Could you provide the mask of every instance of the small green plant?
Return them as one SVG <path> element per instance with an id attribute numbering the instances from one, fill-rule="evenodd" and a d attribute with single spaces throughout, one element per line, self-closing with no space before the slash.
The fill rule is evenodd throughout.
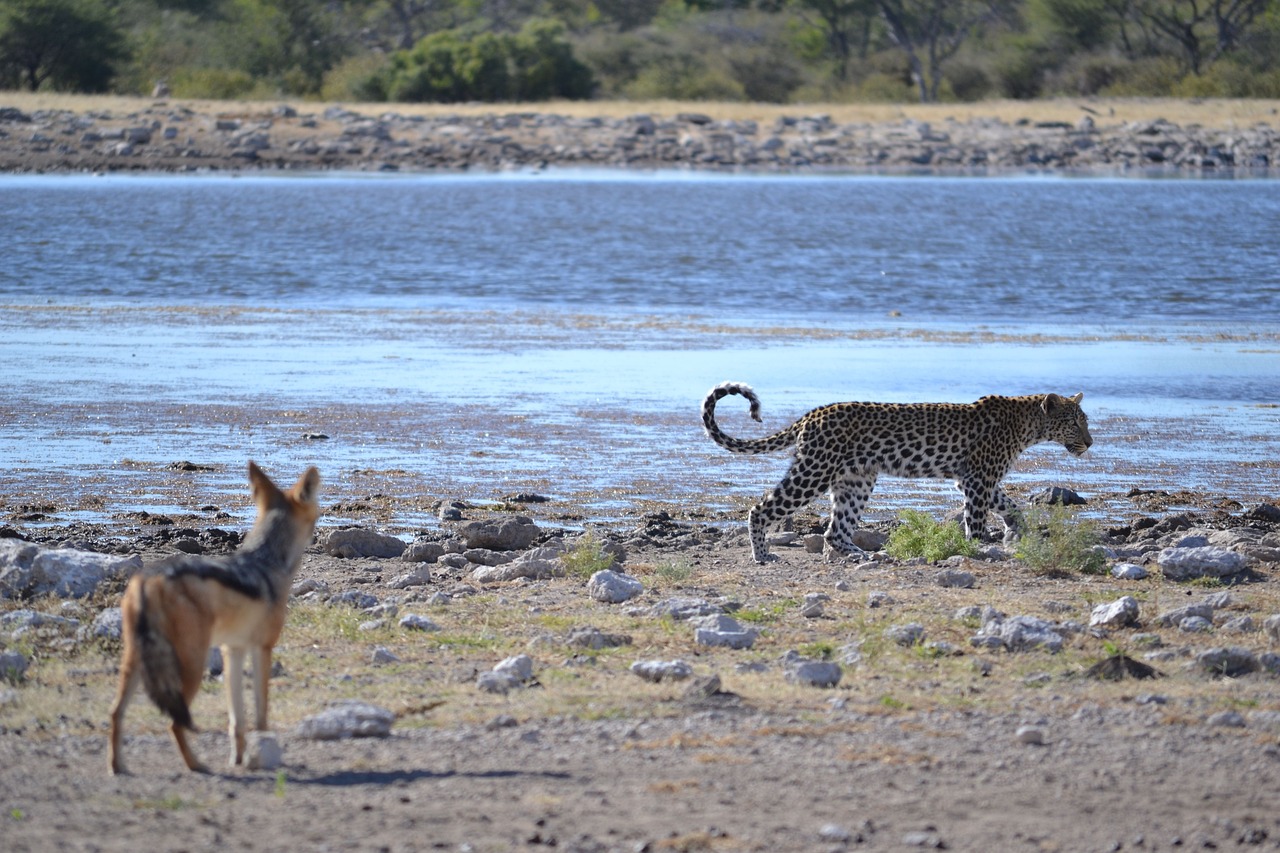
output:
<path id="1" fill-rule="evenodd" d="M 1099 547 L 1100 536 L 1093 522 L 1079 518 L 1075 512 L 1063 506 L 1031 507 L 1024 515 L 1024 529 L 1015 554 L 1033 569 L 1041 572 L 1071 570 L 1086 574 L 1104 574 L 1107 569 L 1105 555 Z"/>
<path id="2" fill-rule="evenodd" d="M 587 580 L 597 572 L 609 569 L 615 564 L 613 555 L 604 552 L 602 543 L 592 532 L 586 532 L 577 539 L 573 547 L 561 557 L 567 575 Z"/>
<path id="3" fill-rule="evenodd" d="M 888 709 L 899 710 L 907 708 L 907 704 L 903 701 L 887 694 L 881 696 L 879 701 L 881 706 Z"/>
<path id="4" fill-rule="evenodd" d="M 277 798 L 284 799 L 286 792 L 287 775 L 285 769 L 280 769 L 276 774 L 274 791 Z"/>
<path id="5" fill-rule="evenodd" d="M 757 624 L 772 622 L 781 618 L 788 612 L 794 610 L 798 603 L 797 600 L 789 598 L 770 605 L 742 609 L 733 614 L 741 622 Z"/>
<path id="6" fill-rule="evenodd" d="M 662 579 L 670 583 L 681 583 L 688 580 L 693 574 L 693 567 L 686 559 L 666 560 L 655 568 L 655 574 Z"/>
<path id="7" fill-rule="evenodd" d="M 24 811 L 20 808 L 15 807 L 10 810 L 10 818 L 16 821 L 20 821 L 24 819 L 25 815 Z"/>
<path id="8" fill-rule="evenodd" d="M 891 534 L 885 548 L 888 554 L 897 559 L 909 559 L 922 557 L 931 562 L 936 562 L 955 555 L 974 556 L 977 551 L 977 543 L 965 537 L 958 523 L 938 523 L 927 514 L 916 510 L 904 510 L 900 515 L 901 523 Z"/>
<path id="9" fill-rule="evenodd" d="M 834 657 L 835 651 L 835 644 L 829 641 L 817 641 L 801 645 L 798 650 L 801 655 L 807 658 L 825 661 L 830 660 Z"/>

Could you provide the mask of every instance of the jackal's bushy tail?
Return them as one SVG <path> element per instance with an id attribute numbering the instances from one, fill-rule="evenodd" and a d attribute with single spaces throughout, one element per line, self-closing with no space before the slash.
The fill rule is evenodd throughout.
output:
<path id="1" fill-rule="evenodd" d="M 776 451 L 794 444 L 796 439 L 794 423 L 783 430 L 768 436 L 757 439 L 740 439 L 729 436 L 721 430 L 715 419 L 715 408 L 718 400 L 731 395 L 739 395 L 748 399 L 750 416 L 757 421 L 761 421 L 759 398 L 751 387 L 743 383 L 725 382 L 713 387 L 704 399 L 702 406 L 702 418 L 705 430 L 709 437 L 719 445 L 732 452 L 754 454 Z"/>
<path id="2" fill-rule="evenodd" d="M 148 621 L 146 610 L 146 597 L 144 588 L 136 624 L 136 635 L 139 642 L 143 684 L 148 695 L 156 705 L 178 725 L 196 732 L 187 702 L 183 694 L 181 665 L 176 650 L 170 640 Z"/>

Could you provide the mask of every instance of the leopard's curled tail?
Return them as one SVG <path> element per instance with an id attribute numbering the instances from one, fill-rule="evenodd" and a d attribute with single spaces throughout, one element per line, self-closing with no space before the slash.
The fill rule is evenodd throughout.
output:
<path id="1" fill-rule="evenodd" d="M 721 430 L 715 419 L 715 408 L 718 401 L 726 396 L 737 395 L 745 397 L 749 401 L 751 418 L 761 422 L 759 398 L 751 387 L 743 383 L 726 382 L 713 387 L 702 403 L 702 417 L 705 430 L 709 437 L 719 445 L 732 452 L 750 454 L 773 452 L 789 447 L 796 442 L 798 424 L 794 423 L 779 432 L 757 439 L 742 439 L 729 436 Z"/>

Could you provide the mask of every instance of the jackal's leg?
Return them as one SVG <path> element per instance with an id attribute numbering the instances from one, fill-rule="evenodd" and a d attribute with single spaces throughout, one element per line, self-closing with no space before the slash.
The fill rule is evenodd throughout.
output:
<path id="1" fill-rule="evenodd" d="M 252 649 L 253 675 L 253 686 L 256 712 L 255 729 L 259 731 L 268 731 L 268 690 L 272 657 L 272 648 L 268 646 L 261 646 Z"/>
<path id="2" fill-rule="evenodd" d="M 224 660 L 224 670 L 223 675 L 227 695 L 229 720 L 228 725 L 228 732 L 232 747 L 229 763 L 234 766 L 242 763 L 245 750 L 245 719 L 243 688 L 243 671 L 246 649 L 224 645 L 222 649 Z"/>
<path id="3" fill-rule="evenodd" d="M 110 714 L 109 755 L 109 763 L 111 774 L 127 774 L 121 753 L 123 722 L 128 704 L 141 679 L 141 668 L 136 646 L 131 643 L 127 646 L 127 650 L 121 664 L 118 689 Z"/>

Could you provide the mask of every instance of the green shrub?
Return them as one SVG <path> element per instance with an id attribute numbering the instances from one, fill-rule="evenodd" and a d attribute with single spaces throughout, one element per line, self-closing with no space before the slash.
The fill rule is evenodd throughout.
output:
<path id="1" fill-rule="evenodd" d="M 255 88 L 255 79 L 247 72 L 242 70 L 211 68 L 186 68 L 176 72 L 170 82 L 171 92 L 174 97 L 220 100 L 233 100 L 247 97 Z"/>
<path id="2" fill-rule="evenodd" d="M 958 523 L 939 523 L 925 513 L 914 510 L 905 510 L 900 515 L 901 523 L 891 534 L 885 548 L 888 554 L 897 559 L 909 559 L 922 557 L 933 563 L 955 555 L 972 556 L 977 552 L 977 543 L 966 536 Z"/>
<path id="3" fill-rule="evenodd" d="M 604 552 L 602 541 L 589 531 L 577 538 L 573 547 L 561 557 L 568 576 L 580 578 L 586 580 L 597 572 L 612 568 L 614 564 L 614 556 Z"/>
<path id="4" fill-rule="evenodd" d="M 1023 519 L 1024 527 L 1015 555 L 1037 571 L 1053 571 L 1072 570 L 1087 574 L 1104 574 L 1107 569 L 1105 556 L 1099 547 L 1100 536 L 1094 523 L 1080 518 L 1070 508 L 1059 506 L 1046 507 L 1032 507 L 1025 511 Z"/>

